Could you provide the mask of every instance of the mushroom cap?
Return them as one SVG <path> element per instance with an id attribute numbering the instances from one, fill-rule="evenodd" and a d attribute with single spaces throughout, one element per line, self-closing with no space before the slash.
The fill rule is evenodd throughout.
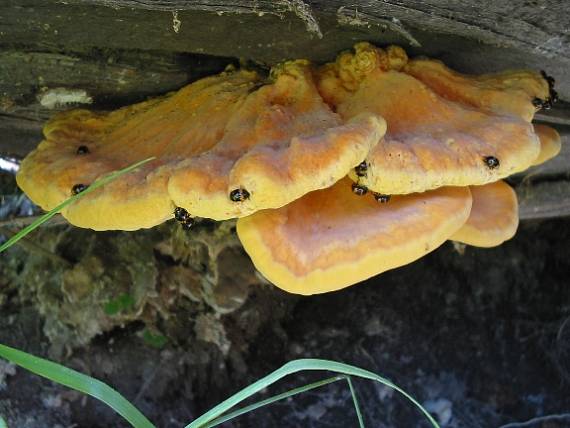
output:
<path id="1" fill-rule="evenodd" d="M 360 163 L 380 140 L 386 129 L 385 121 L 379 116 L 365 112 L 352 118 L 345 123 L 322 100 L 313 81 L 312 70 L 306 60 L 286 63 L 273 71 L 274 83 L 262 87 L 250 95 L 230 121 L 220 142 L 210 151 L 181 163 L 172 174 L 168 188 L 175 204 L 184 208 L 194 215 L 220 220 L 248 215 L 258 210 L 283 206 L 310 191 L 328 187 L 344 177 L 348 171 Z M 227 195 L 235 189 L 245 189 L 250 197 L 240 202 L 232 202 Z"/>
<path id="2" fill-rule="evenodd" d="M 442 98 L 426 85 L 408 74 L 388 68 L 390 61 L 382 58 L 391 56 L 386 52 L 367 44 L 359 44 L 350 59 L 346 53 L 340 56 L 336 63 L 327 65 L 321 69 L 318 83 L 319 89 L 325 100 L 336 108 L 337 112 L 345 119 L 367 112 L 372 112 L 385 118 L 388 128 L 383 141 L 372 150 L 366 161 L 368 165 L 366 175 L 358 177 L 353 171 L 350 176 L 361 184 L 376 192 L 387 194 L 403 194 L 423 191 L 443 186 L 457 186 L 478 185 L 491 182 L 528 168 L 539 154 L 540 144 L 531 124 L 516 115 L 497 115 Z M 491 157 L 499 161 L 499 165 L 489 166 L 487 162 Z M 402 60 L 396 63 L 398 69 L 406 70 Z"/>
<path id="3" fill-rule="evenodd" d="M 172 217 L 175 206 L 186 208 L 190 215 L 221 219 L 246 215 L 258 209 L 281 206 L 309 191 L 328 186 L 346 175 L 349 170 L 363 160 L 370 149 L 379 141 L 385 130 L 385 121 L 372 114 L 364 114 L 345 124 L 320 98 L 313 83 L 311 66 L 305 61 L 294 61 L 274 69 L 274 83 L 264 82 L 256 73 L 242 70 L 222 73 L 193 83 L 172 94 L 107 113 L 95 113 L 83 110 L 76 110 L 58 115 L 44 127 L 45 140 L 24 161 L 17 177 L 19 186 L 42 208 L 51 209 L 71 195 L 71 188 L 77 184 L 87 185 L 106 174 L 152 156 L 157 158 L 136 171 L 125 175 L 71 204 L 61 213 L 73 224 L 98 230 L 118 229 L 131 230 L 154 226 Z M 251 199 L 234 203 L 229 196 L 231 190 L 242 187 L 248 190 Z M 86 146 L 89 153 L 77 154 L 80 146 Z"/>
<path id="4" fill-rule="evenodd" d="M 504 115 L 515 115 L 530 123 L 537 109 L 533 104 L 535 97 L 545 101 L 550 96 L 548 83 L 540 73 L 526 70 L 515 70 L 477 76 L 461 74 L 446 67 L 441 61 L 430 59 L 413 59 L 406 64 L 404 71 L 422 82 L 439 95 L 449 100 L 465 104 L 489 113 Z"/>
<path id="5" fill-rule="evenodd" d="M 45 139 L 24 160 L 16 178 L 19 186 L 34 202 L 46 210 L 52 209 L 70 196 L 74 185 L 79 184 L 88 185 L 97 179 L 113 171 L 153 156 L 157 158 L 78 200 L 64 209 L 62 213 L 72 224 L 97 230 L 121 229 L 128 230 L 152 227 L 172 217 L 174 206 L 167 191 L 169 171 L 183 157 L 192 156 L 212 148 L 220 138 L 232 114 L 240 108 L 248 94 L 261 81 L 256 73 L 245 71 L 223 73 L 194 82 L 175 93 L 126 107 L 107 113 L 98 113 L 85 110 L 73 110 L 59 114 L 46 124 L 43 131 Z M 78 149 L 84 145 L 89 153 L 78 154 Z"/>
<path id="6" fill-rule="evenodd" d="M 449 239 L 470 245 L 480 247 L 494 247 L 513 237 L 516 232 L 519 222 L 517 197 L 513 189 L 503 181 L 499 181 L 480 186 L 470 186 L 473 201 L 471 211 L 466 223 Z"/>
<path id="7" fill-rule="evenodd" d="M 330 188 L 313 192 L 279 209 L 259 211 L 250 216 L 239 219 L 237 223 L 238 236 L 257 269 L 270 281 L 280 288 L 292 293 L 307 295 L 337 290 L 351 285 L 387 270 L 410 263 L 438 247 L 463 225 L 469 215 L 471 200 L 469 188 L 447 187 L 424 193 L 392 197 L 388 204 L 379 204 L 371 195 L 357 196 L 351 192 L 351 180 L 343 179 Z"/>
<path id="8" fill-rule="evenodd" d="M 549 160 L 558 155 L 561 149 L 561 138 L 558 132 L 553 128 L 549 126 L 541 124 L 535 124 L 534 129 L 540 141 L 540 152 L 537 158 L 534 160 L 533 165 L 539 165 Z"/>

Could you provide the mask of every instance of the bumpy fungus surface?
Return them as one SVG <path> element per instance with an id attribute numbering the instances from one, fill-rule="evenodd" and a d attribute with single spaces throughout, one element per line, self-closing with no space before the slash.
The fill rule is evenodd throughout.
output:
<path id="1" fill-rule="evenodd" d="M 461 186 L 486 184 L 528 168 L 537 157 L 540 149 L 540 143 L 529 121 L 535 108 L 531 101 L 537 97 L 548 97 L 549 85 L 541 75 L 536 73 L 516 72 L 479 78 L 469 78 L 450 71 L 441 64 L 433 61 L 408 61 L 404 51 L 396 46 L 383 50 L 366 43 L 355 45 L 355 53 L 342 53 L 336 61 L 321 68 L 318 78 L 318 86 L 322 96 L 343 118 L 348 119 L 364 112 L 373 112 L 385 118 L 388 128 L 383 141 L 374 148 L 366 160 L 368 167 L 365 175 L 359 176 L 352 172 L 351 177 L 367 188 L 384 194 L 403 194 L 423 191 L 447 185 Z"/>
<path id="2" fill-rule="evenodd" d="M 344 177 L 349 170 L 361 162 L 382 137 L 386 129 L 385 121 L 378 116 L 367 112 L 344 123 L 322 100 L 313 81 L 311 68 L 306 61 L 296 61 L 272 70 L 276 76 L 274 84 L 264 86 L 248 96 L 236 114 L 232 117 L 221 140 L 209 151 L 181 163 L 170 179 L 168 189 L 176 205 L 184 207 L 193 215 L 218 219 L 241 217 L 261 209 L 281 207 L 310 191 L 328 187 Z M 237 191 L 240 201 L 232 201 L 227 195 Z"/>
<path id="3" fill-rule="evenodd" d="M 561 151 L 561 138 L 558 132 L 554 129 L 546 125 L 539 124 L 535 124 L 534 127 L 535 132 L 538 136 L 540 141 L 540 152 L 537 158 L 534 160 L 533 165 L 539 165 L 555 157 Z"/>
<path id="4" fill-rule="evenodd" d="M 448 100 L 456 102 L 493 114 L 518 116 L 528 122 L 532 120 L 536 111 L 533 101 L 538 100 L 545 102 L 550 99 L 549 84 L 540 73 L 529 71 L 520 70 L 474 76 L 460 74 L 448 68 L 440 61 L 429 59 L 415 59 L 409 61 L 404 68 L 405 72 L 422 82 L 440 96 Z"/>
<path id="5" fill-rule="evenodd" d="M 345 179 L 327 189 L 310 193 L 288 205 L 276 210 L 264 210 L 238 220 L 237 227 L 238 235 L 256 267 L 269 281 L 289 292 L 306 295 L 337 290 L 351 285 L 387 270 L 410 263 L 437 248 L 465 223 L 470 212 L 471 198 L 469 188 L 447 187 L 423 193 L 392 197 L 388 204 L 380 204 L 370 195 L 360 197 L 351 193 L 351 180 Z"/>
<path id="6" fill-rule="evenodd" d="M 471 212 L 467 221 L 450 239 L 470 245 L 480 247 L 494 247 L 513 237 L 516 232 L 519 223 L 518 212 L 518 204 L 516 194 L 510 186 L 501 180 L 494 183 L 478 186 L 470 186 L 473 202 Z"/>
<path id="7" fill-rule="evenodd" d="M 240 71 L 227 73 L 197 81 L 174 94 L 133 105 L 108 113 L 99 113 L 83 110 L 74 110 L 58 115 L 44 126 L 44 140 L 23 162 L 17 177 L 18 184 L 32 200 L 46 210 L 51 209 L 70 196 L 71 189 L 78 184 L 88 185 L 103 175 L 152 156 L 157 159 L 107 185 L 71 205 L 62 213 L 72 224 L 97 230 L 114 229 L 134 230 L 143 227 L 151 227 L 172 217 L 173 205 L 167 191 L 167 186 L 171 168 L 179 162 L 181 157 L 193 156 L 209 149 L 220 139 L 231 116 L 240 108 L 248 94 L 260 81 L 255 73 Z"/>
<path id="8" fill-rule="evenodd" d="M 183 207 L 193 216 L 202 216 L 219 220 L 247 215 L 259 209 L 280 207 L 310 191 L 330 186 L 363 160 L 371 148 L 379 141 L 385 130 L 385 121 L 374 114 L 364 114 L 344 123 L 321 99 L 313 82 L 311 66 L 305 61 L 293 61 L 274 69 L 272 83 L 263 82 L 256 73 L 245 71 L 228 72 L 198 81 L 173 94 L 104 114 L 75 110 L 58 116 L 44 128 L 45 140 L 25 160 L 17 177 L 19 186 L 42 208 L 51 209 L 69 196 L 77 184 L 87 185 L 107 173 L 154 155 L 156 160 L 81 199 L 61 213 L 73 224 L 98 230 L 116 229 L 131 230 L 156 225 L 172 217 L 175 206 Z M 246 195 L 238 201 L 229 197 L 236 189 Z"/>

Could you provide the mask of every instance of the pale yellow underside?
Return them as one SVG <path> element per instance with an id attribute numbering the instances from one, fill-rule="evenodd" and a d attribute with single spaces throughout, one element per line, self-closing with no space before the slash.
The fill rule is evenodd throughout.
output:
<path id="1" fill-rule="evenodd" d="M 546 125 L 539 124 L 535 124 L 534 127 L 535 132 L 538 136 L 540 141 L 540 152 L 537 158 L 534 160 L 533 165 L 539 165 L 553 158 L 558 155 L 561 149 L 561 138 L 558 132 L 554 129 Z"/>
<path id="2" fill-rule="evenodd" d="M 424 193 L 393 197 L 389 204 L 379 204 L 369 195 L 359 197 L 351 194 L 350 181 L 345 179 L 328 189 L 310 193 L 302 198 L 278 210 L 263 210 L 237 221 L 238 236 L 257 269 L 271 282 L 280 288 L 291 293 L 307 295 L 332 291 L 344 288 L 383 272 L 409 263 L 437 248 L 467 220 L 471 205 L 471 196 L 468 188 L 443 188 Z"/>
<path id="3" fill-rule="evenodd" d="M 473 202 L 471 213 L 467 222 L 449 239 L 478 247 L 492 247 L 497 246 L 510 239 L 515 235 L 519 223 L 518 212 L 518 204 L 516 194 L 510 186 L 503 181 L 499 181 L 481 186 L 470 186 Z"/>

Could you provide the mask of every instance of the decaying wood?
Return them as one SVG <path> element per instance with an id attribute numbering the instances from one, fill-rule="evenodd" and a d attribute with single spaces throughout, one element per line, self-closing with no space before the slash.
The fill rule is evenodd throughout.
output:
<path id="1" fill-rule="evenodd" d="M 565 0 L 539 2 L 520 0 L 498 0 L 494 2 L 423 0 L 376 1 L 366 0 L 230 0 L 5 0 L 0 3 L 0 153 L 24 156 L 40 142 L 42 123 L 57 111 L 83 106 L 96 109 L 114 108 L 168 92 L 202 76 L 218 72 L 239 58 L 270 65 L 284 59 L 304 57 L 319 62 L 330 60 L 340 51 L 351 47 L 356 41 L 367 40 L 380 45 L 396 43 L 405 47 L 411 55 L 426 55 L 439 58 L 457 70 L 468 73 L 483 73 L 512 68 L 544 69 L 556 78 L 558 92 L 563 100 L 570 100 L 570 21 Z M 551 110 L 540 112 L 536 119 L 556 125 L 564 136 L 563 155 L 514 179 L 521 202 L 521 216 L 529 218 L 570 215 L 566 182 L 570 173 L 569 137 L 566 126 L 570 125 L 570 105 L 562 102 Z"/>

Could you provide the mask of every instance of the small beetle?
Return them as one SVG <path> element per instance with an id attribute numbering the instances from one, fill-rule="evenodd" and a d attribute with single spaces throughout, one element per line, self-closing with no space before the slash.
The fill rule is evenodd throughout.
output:
<path id="1" fill-rule="evenodd" d="M 194 226 L 195 222 L 194 218 L 190 217 L 185 221 L 181 223 L 182 228 L 186 230 L 189 230 Z"/>
<path id="2" fill-rule="evenodd" d="M 76 184 L 72 187 L 71 191 L 72 195 L 76 195 L 82 192 L 87 189 L 88 186 L 83 184 Z"/>
<path id="3" fill-rule="evenodd" d="M 187 230 L 191 228 L 195 223 L 194 217 L 193 219 L 188 212 L 188 211 L 181 207 L 176 207 L 174 211 L 174 218 L 180 223 L 183 228 Z"/>
<path id="4" fill-rule="evenodd" d="M 182 222 L 184 222 L 191 218 L 188 212 L 184 208 L 180 207 L 176 207 L 174 211 L 174 217 L 177 221 Z"/>
<path id="5" fill-rule="evenodd" d="M 234 190 L 230 192 L 229 197 L 233 202 L 242 202 L 250 198 L 250 194 L 247 190 L 240 188 Z"/>
<path id="6" fill-rule="evenodd" d="M 380 203 L 384 204 L 389 202 L 391 198 L 391 195 L 382 194 L 378 193 L 373 193 L 374 198 Z"/>
<path id="7" fill-rule="evenodd" d="M 538 110 L 542 109 L 544 107 L 545 101 L 537 97 L 534 97 L 532 101 L 533 106 Z"/>
<path id="8" fill-rule="evenodd" d="M 359 184 L 357 183 L 353 183 L 352 185 L 352 189 L 353 193 L 359 196 L 361 196 L 365 195 L 368 191 L 367 187 Z"/>
<path id="9" fill-rule="evenodd" d="M 367 176 L 368 164 L 364 161 L 362 162 L 354 168 L 355 174 L 359 177 L 365 177 Z"/>
<path id="10" fill-rule="evenodd" d="M 547 82 L 550 88 L 552 88 L 553 87 L 555 83 L 555 79 L 551 76 L 550 76 L 543 70 L 541 70 L 541 74 L 542 76 Z"/>
<path id="11" fill-rule="evenodd" d="M 486 156 L 482 158 L 488 168 L 492 170 L 497 168 L 500 166 L 500 162 L 499 159 L 493 156 Z"/>
<path id="12" fill-rule="evenodd" d="M 86 145 L 82 145 L 78 147 L 76 152 L 78 155 L 82 155 L 87 154 L 90 152 L 88 147 Z"/>

